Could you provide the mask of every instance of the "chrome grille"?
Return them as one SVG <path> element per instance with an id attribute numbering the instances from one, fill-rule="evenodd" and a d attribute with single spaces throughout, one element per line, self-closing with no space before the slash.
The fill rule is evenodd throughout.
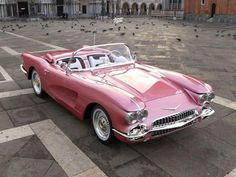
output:
<path id="1" fill-rule="evenodd" d="M 189 111 L 185 111 L 180 113 L 165 117 L 155 121 L 154 123 L 153 121 L 153 125 L 154 127 L 157 126 L 162 126 L 173 123 L 182 119 L 184 119 L 194 114 L 195 112 L 195 110 L 187 110 Z"/>
<path id="2" fill-rule="evenodd" d="M 152 136 L 159 136 L 170 133 L 174 131 L 176 131 L 180 129 L 182 129 L 186 127 L 190 126 L 196 122 L 194 121 L 192 121 L 188 123 L 182 127 L 169 129 L 160 130 L 154 131 L 152 132 Z"/>

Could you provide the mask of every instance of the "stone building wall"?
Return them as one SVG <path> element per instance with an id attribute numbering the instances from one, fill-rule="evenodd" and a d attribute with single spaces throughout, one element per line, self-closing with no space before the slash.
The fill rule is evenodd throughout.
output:
<path id="1" fill-rule="evenodd" d="M 223 22 L 236 23 L 236 1 L 234 0 L 186 0 L 185 3 L 185 15 L 186 19 L 191 20 L 207 21 L 218 22 Z"/>
<path id="2" fill-rule="evenodd" d="M 100 16 L 103 8 L 105 9 L 104 15 L 108 16 L 127 15 L 150 15 L 154 12 L 169 11 L 183 11 L 184 5 L 184 0 L 0 0 L 0 18 L 13 17 L 45 17 L 45 18 L 66 16 L 65 14 L 69 17 L 76 17 L 80 16 L 83 17 L 96 16 Z"/>

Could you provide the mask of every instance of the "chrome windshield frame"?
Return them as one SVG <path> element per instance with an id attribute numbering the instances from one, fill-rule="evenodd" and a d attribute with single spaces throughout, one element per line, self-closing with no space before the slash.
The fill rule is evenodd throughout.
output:
<path id="1" fill-rule="evenodd" d="M 100 69 L 111 67 L 121 66 L 123 65 L 134 64 L 135 62 L 135 61 L 132 56 L 131 53 L 130 48 L 124 43 L 110 43 L 106 44 L 102 44 L 90 46 L 83 47 L 79 49 L 78 49 L 72 53 L 72 55 L 67 65 L 66 69 L 66 73 L 72 72 L 85 71 L 91 71 L 95 70 Z M 107 66 L 102 66 L 90 68 L 78 69 L 70 69 L 70 65 L 76 55 L 81 51 L 83 51 L 87 49 L 103 47 L 108 46 L 113 46 L 116 45 L 122 45 L 126 46 L 129 50 L 129 54 L 132 60 L 126 63 L 121 63 L 112 65 L 112 64 L 108 66 L 106 65 Z"/>

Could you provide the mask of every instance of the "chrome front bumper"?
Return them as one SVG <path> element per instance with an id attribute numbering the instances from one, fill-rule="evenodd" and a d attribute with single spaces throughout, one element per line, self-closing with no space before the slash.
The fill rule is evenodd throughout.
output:
<path id="1" fill-rule="evenodd" d="M 21 64 L 20 67 L 21 71 L 25 74 L 27 74 L 26 70 L 23 68 L 23 64 Z"/>
<path id="2" fill-rule="evenodd" d="M 136 135 L 129 135 L 121 132 L 115 129 L 113 129 L 114 132 L 125 138 L 129 141 L 146 141 L 152 138 L 149 137 L 147 140 L 146 136 L 150 133 L 158 131 L 166 130 L 170 130 L 172 129 L 174 131 L 191 125 L 197 122 L 198 119 L 202 120 L 214 114 L 215 112 L 213 109 L 209 108 L 206 109 L 205 108 L 199 116 L 199 114 L 195 114 L 178 121 L 169 124 L 158 126 L 154 126 L 152 129 L 143 131 Z M 164 135 L 163 133 L 162 135 Z M 155 137 L 157 137 L 156 135 Z"/>

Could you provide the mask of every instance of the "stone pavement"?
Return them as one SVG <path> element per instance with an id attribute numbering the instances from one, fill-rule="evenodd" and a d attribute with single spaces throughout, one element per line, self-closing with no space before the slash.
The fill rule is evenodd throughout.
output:
<path id="1" fill-rule="evenodd" d="M 48 50 L 54 50 L 58 47 L 69 48 L 79 48 L 84 44 L 93 45 L 94 31 L 96 31 L 96 44 L 111 42 L 126 42 L 138 55 L 138 59 L 145 63 L 195 76 L 212 84 L 217 95 L 235 102 L 236 98 L 236 42 L 234 35 L 236 35 L 236 26 L 229 26 L 217 24 L 201 24 L 183 22 L 163 21 L 156 19 L 132 19 L 125 19 L 126 23 L 115 26 L 109 21 L 95 23 L 91 20 L 80 20 L 79 22 L 61 21 L 42 22 L 42 26 L 39 22 L 25 23 L 21 22 L 10 23 L 1 23 L 0 28 L 5 25 L 10 33 L 0 32 L 0 64 L 13 80 L 6 81 L 3 73 L 0 74 L 0 95 L 5 92 L 31 88 L 31 84 L 20 71 L 19 66 L 21 62 L 19 53 L 26 51 L 34 52 Z M 0 131 L 48 119 L 52 120 L 70 139 L 77 147 L 81 150 L 101 169 L 109 176 L 116 177 L 141 177 L 145 176 L 162 177 L 170 176 L 175 177 L 223 177 L 236 167 L 236 110 L 217 104 L 212 104 L 217 113 L 200 124 L 171 135 L 149 142 L 129 145 L 117 141 L 108 146 L 101 144 L 95 137 L 89 120 L 80 121 L 49 97 L 37 98 L 33 93 L 8 97 L 0 98 Z M 67 176 L 37 137 L 34 135 L 0 144 L 0 176 Z M 9 34 L 12 33 L 34 39 L 30 40 Z M 15 23 L 27 26 L 20 29 L 16 28 Z M 41 41 L 54 45 L 48 46 L 33 40 Z M 6 46 L 16 52 L 4 50 Z M 46 22 L 49 27 L 45 27 Z"/>

